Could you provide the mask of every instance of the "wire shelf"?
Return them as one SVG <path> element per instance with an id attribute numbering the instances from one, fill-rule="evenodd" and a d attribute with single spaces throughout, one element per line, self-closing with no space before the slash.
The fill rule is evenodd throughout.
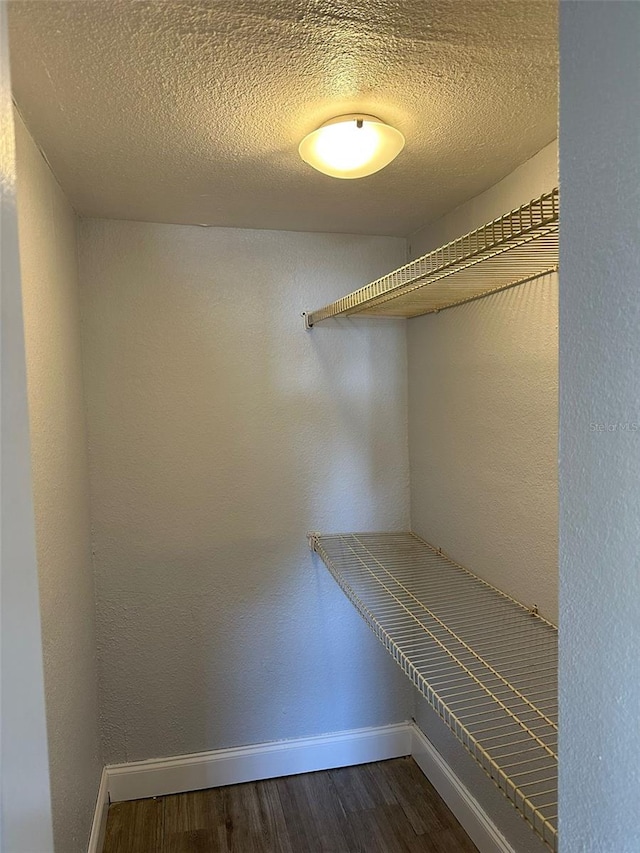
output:
<path id="1" fill-rule="evenodd" d="M 445 309 L 528 281 L 558 270 L 559 211 L 559 191 L 555 189 L 482 227 L 388 274 L 319 310 L 305 314 L 305 325 L 309 328 L 330 317 L 359 315 L 368 316 L 413 317 Z"/>
<path id="2" fill-rule="evenodd" d="M 558 739 L 557 668 L 557 628 L 463 568 L 412 533 L 357 533 L 333 535 L 311 534 L 309 543 L 325 563 L 335 580 L 414 685 L 552 851 L 557 851 L 557 745 Z"/>

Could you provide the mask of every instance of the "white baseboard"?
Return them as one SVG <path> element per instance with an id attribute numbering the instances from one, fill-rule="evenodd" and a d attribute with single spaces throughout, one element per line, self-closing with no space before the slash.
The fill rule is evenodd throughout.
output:
<path id="1" fill-rule="evenodd" d="M 108 790 L 108 775 L 105 767 L 102 772 L 92 826 L 88 846 L 87 853 L 102 853 L 104 842 L 107 820 L 109 804 L 110 804 Z"/>
<path id="2" fill-rule="evenodd" d="M 512 848 L 482 808 L 417 725 L 412 724 L 412 745 L 411 754 L 414 760 L 445 802 L 481 853 L 515 853 Z"/>
<path id="3" fill-rule="evenodd" d="M 145 798 L 360 764 L 411 755 L 471 838 L 481 853 L 515 853 L 512 848 L 477 802 L 415 723 L 408 722 L 384 727 L 360 729 L 309 738 L 262 744 L 110 766 L 105 768 L 88 853 L 101 853 L 108 802 Z"/>
<path id="4" fill-rule="evenodd" d="M 150 797 L 347 766 L 405 756 L 411 754 L 412 726 L 409 722 L 381 727 L 360 729 L 314 737 L 205 752 L 166 759 L 150 760 L 106 767 L 109 795 L 112 802 Z"/>

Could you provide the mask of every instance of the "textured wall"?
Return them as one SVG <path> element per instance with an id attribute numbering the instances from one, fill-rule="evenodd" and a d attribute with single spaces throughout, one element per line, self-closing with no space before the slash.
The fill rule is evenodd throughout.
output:
<path id="1" fill-rule="evenodd" d="M 38 598 L 34 519 L 32 501 L 26 377 L 16 201 L 17 194 L 14 134 L 6 32 L 6 5 L 0 2 L 0 287 L 1 309 L 1 458 L 0 645 L 1 649 L 0 768 L 0 849 L 5 853 L 53 853 L 49 772 L 45 718 L 40 613 Z"/>
<path id="2" fill-rule="evenodd" d="M 412 518 L 414 530 L 501 589 L 527 605 L 538 604 L 543 615 L 557 623 L 557 276 L 553 275 L 457 308 L 408 322 L 409 361 L 409 414 Z M 557 185 L 557 147 L 554 142 L 496 186 L 411 238 L 411 254 L 415 257 L 485 223 Z"/>
<path id="3" fill-rule="evenodd" d="M 455 309 L 408 321 L 409 383 L 409 428 L 412 529 L 491 582 L 528 605 L 536 601 L 547 618 L 557 618 L 557 276 L 551 276 Z M 487 222 L 557 184 L 557 145 L 553 143 L 490 190 L 410 238 L 413 258 Z M 489 780 L 416 692 L 415 717 L 421 727 L 518 853 L 542 853 L 546 848 Z"/>
<path id="4" fill-rule="evenodd" d="M 408 466 L 406 432 L 406 352 L 404 323 L 336 321 L 305 333 L 299 312 L 319 306 L 403 261 L 406 243 L 399 239 L 250 231 L 84 220 L 80 243 L 82 304 L 99 616 L 99 648 L 107 762 L 133 760 L 400 721 L 409 717 L 411 702 L 405 679 L 324 570 L 308 553 L 305 535 L 308 530 L 403 528 L 408 524 Z"/>
<path id="5" fill-rule="evenodd" d="M 41 609 L 55 846 L 58 853 L 80 853 L 86 849 L 101 771 L 95 640 L 95 609 L 90 537 L 88 463 L 82 376 L 75 215 L 20 119 L 16 117 L 19 224 L 22 274 L 37 554 Z"/>
<path id="6" fill-rule="evenodd" d="M 561 722 L 560 801 L 561 851 L 634 853 L 640 849 L 640 730 L 637 718 L 640 705 L 640 581 L 638 540 L 640 528 L 640 238 L 638 212 L 640 208 L 640 6 L 635 3 L 561 3 L 562 91 L 560 154 L 562 189 L 560 400 L 561 459 L 560 464 L 560 688 Z"/>

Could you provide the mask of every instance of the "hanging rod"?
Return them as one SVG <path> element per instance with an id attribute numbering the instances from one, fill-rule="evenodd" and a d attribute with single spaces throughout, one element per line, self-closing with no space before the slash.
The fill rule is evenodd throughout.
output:
<path id="1" fill-rule="evenodd" d="M 412 533 L 352 533 L 332 535 L 309 534 L 309 546 L 320 556 L 335 580 L 417 689 L 545 843 L 557 852 L 557 754 L 558 732 L 557 675 L 557 628 L 538 615 L 535 606 L 529 610 L 462 567 Z"/>
<path id="2" fill-rule="evenodd" d="M 421 257 L 320 309 L 303 314 L 307 330 L 327 318 L 342 316 L 380 316 L 409 318 L 449 308 L 525 282 L 558 270 L 559 202 L 559 188 L 554 189 L 495 220 Z"/>

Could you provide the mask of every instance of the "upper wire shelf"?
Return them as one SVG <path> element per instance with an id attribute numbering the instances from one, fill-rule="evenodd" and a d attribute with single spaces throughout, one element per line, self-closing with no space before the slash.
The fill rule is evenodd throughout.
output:
<path id="1" fill-rule="evenodd" d="M 333 535 L 310 534 L 310 543 L 355 607 L 419 691 L 547 845 L 557 852 L 557 755 L 558 731 L 557 672 L 557 628 L 454 562 L 413 533 L 337 534 Z"/>
<path id="2" fill-rule="evenodd" d="M 520 284 L 558 269 L 559 208 L 559 190 L 555 189 L 480 228 L 431 252 L 318 310 L 304 314 L 305 326 L 309 328 L 330 317 L 359 315 L 409 318 L 441 310 Z"/>

